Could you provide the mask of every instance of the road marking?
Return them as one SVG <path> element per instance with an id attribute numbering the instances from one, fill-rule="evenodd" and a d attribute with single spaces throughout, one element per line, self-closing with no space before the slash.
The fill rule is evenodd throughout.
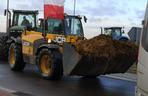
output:
<path id="1" fill-rule="evenodd" d="M 122 76 L 118 75 L 105 75 L 101 77 L 106 77 L 115 79 L 128 81 L 133 82 L 137 82 L 137 80 L 132 78 L 129 78 L 123 75 L 124 76 L 120 75 Z"/>
<path id="2" fill-rule="evenodd" d="M 9 93 L 15 93 L 16 91 L 9 89 L 1 87 L 0 86 L 0 90 L 5 91 Z"/>
<path id="3" fill-rule="evenodd" d="M 26 93 L 21 92 L 12 90 L 7 88 L 1 87 L 0 86 L 0 90 L 7 93 L 12 95 L 13 96 L 33 96 L 33 95 Z"/>
<path id="4" fill-rule="evenodd" d="M 19 96 L 33 96 L 33 95 L 26 93 L 20 92 L 17 92 L 13 93 L 14 95 Z"/>

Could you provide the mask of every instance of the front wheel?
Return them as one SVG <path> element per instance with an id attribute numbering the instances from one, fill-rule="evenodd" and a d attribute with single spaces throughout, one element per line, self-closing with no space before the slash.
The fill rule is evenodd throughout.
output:
<path id="1" fill-rule="evenodd" d="M 56 80 L 61 78 L 63 74 L 62 62 L 61 55 L 59 52 L 55 51 L 51 51 L 47 49 L 42 49 L 37 56 L 36 61 L 37 67 L 38 65 L 39 72 L 42 78 L 43 77 L 45 79 L 52 80 Z"/>
<path id="2" fill-rule="evenodd" d="M 9 48 L 9 52 L 8 61 L 12 70 L 15 71 L 21 71 L 25 68 L 25 64 L 23 60 L 22 52 L 22 48 L 21 45 L 20 45 L 13 43 L 12 43 Z"/>

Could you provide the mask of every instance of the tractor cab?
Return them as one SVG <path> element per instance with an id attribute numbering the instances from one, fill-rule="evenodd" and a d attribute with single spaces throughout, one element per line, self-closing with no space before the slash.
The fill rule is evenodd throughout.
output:
<path id="1" fill-rule="evenodd" d="M 130 39 L 126 36 L 124 36 L 124 31 L 122 27 L 105 27 L 104 30 L 104 32 L 102 28 L 102 30 L 103 32 L 100 33 L 110 36 L 115 40 L 127 41 Z"/>
<path id="2" fill-rule="evenodd" d="M 122 34 L 123 32 L 121 27 L 111 27 L 109 28 L 104 28 L 105 34 L 113 37 L 113 39 L 118 39 L 118 37 L 122 36 Z"/>
<path id="3" fill-rule="evenodd" d="M 13 10 L 13 15 L 12 26 L 23 26 L 30 30 L 35 30 L 37 27 L 37 22 L 36 24 L 37 18 L 36 16 L 38 15 L 38 11 L 27 11 L 17 10 Z"/>
<path id="4" fill-rule="evenodd" d="M 36 23 L 37 19 L 38 11 L 34 11 L 22 10 L 13 10 L 12 13 L 8 10 L 9 11 L 5 10 L 5 16 L 7 12 L 8 16 L 8 22 L 9 20 L 8 25 L 9 25 L 8 28 L 8 32 L 9 36 L 17 37 L 21 35 L 22 33 L 23 32 L 27 30 L 30 31 L 36 31 L 37 29 L 37 21 Z"/>

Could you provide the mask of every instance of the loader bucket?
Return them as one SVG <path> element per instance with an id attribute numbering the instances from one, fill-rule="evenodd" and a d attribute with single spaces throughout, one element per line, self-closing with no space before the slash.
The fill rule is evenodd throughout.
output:
<path id="1" fill-rule="evenodd" d="M 92 56 L 85 56 L 78 53 L 75 49 L 75 47 L 70 44 L 66 43 L 64 45 L 63 61 L 64 75 L 71 75 L 86 76 L 97 76 L 105 73 L 105 71 L 108 65 L 106 60 L 107 59 L 103 57 L 100 59 L 96 58 L 98 57 Z"/>
<path id="2" fill-rule="evenodd" d="M 70 75 L 87 76 L 95 76 L 108 74 L 117 73 L 125 73 L 130 67 L 131 66 L 132 66 L 134 60 L 128 60 L 128 62 L 125 58 L 126 55 L 120 55 L 122 56 L 118 55 L 117 57 L 111 58 L 110 59 L 104 56 L 100 57 L 102 56 L 97 57 L 97 56 L 91 54 L 86 56 L 81 54 L 76 51 L 75 47 L 68 43 L 65 43 L 64 46 L 63 61 L 64 75 Z"/>
<path id="3" fill-rule="evenodd" d="M 109 61 L 109 65 L 105 72 L 105 74 L 109 74 L 118 73 L 123 73 L 127 72 L 127 71 L 134 63 L 129 60 L 128 61 L 125 59 L 126 55 L 121 55 L 123 56 L 120 56 L 113 58 Z"/>

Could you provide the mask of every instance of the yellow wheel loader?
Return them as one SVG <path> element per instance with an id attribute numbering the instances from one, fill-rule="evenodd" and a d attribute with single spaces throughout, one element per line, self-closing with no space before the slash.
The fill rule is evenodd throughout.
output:
<path id="1" fill-rule="evenodd" d="M 9 39 L 8 38 L 7 43 L 10 45 L 9 50 L 9 54 L 8 59 L 10 66 L 13 71 L 21 71 L 25 68 L 25 64 L 33 64 L 37 66 L 39 72 L 41 77 L 52 80 L 54 79 L 58 79 L 62 77 L 62 75 L 76 75 L 81 76 L 96 77 L 96 76 L 105 74 L 110 73 L 119 73 L 123 71 L 119 69 L 123 69 L 123 70 L 127 69 L 126 65 L 122 66 L 124 64 L 119 64 L 115 66 L 110 65 L 107 63 L 103 61 L 99 60 L 95 56 L 91 55 L 84 55 L 78 52 L 77 51 L 73 44 L 80 40 L 84 40 L 84 38 L 83 27 L 81 21 L 82 17 L 78 16 L 65 15 L 64 19 L 62 20 L 49 18 L 45 20 L 43 19 L 39 19 L 40 23 L 39 25 L 37 24 L 38 18 L 37 20 L 38 11 L 13 10 L 13 15 L 11 18 L 11 13 L 8 9 L 4 12 L 7 13 L 9 17 L 8 31 L 8 35 Z M 85 16 L 84 18 L 85 22 L 87 19 Z M 110 71 L 107 71 L 107 69 L 110 70 Z M 110 69 L 111 66 L 111 70 Z"/>
<path id="2" fill-rule="evenodd" d="M 54 19 L 40 20 L 41 22 L 39 26 L 37 24 L 37 19 L 38 11 L 33 11 L 17 10 L 13 10 L 13 15 L 11 18 L 11 12 L 7 10 L 6 10 L 5 14 L 6 13 L 8 12 L 9 18 L 8 34 L 9 38 L 7 42 L 8 43 L 10 44 L 9 51 L 8 61 L 12 70 L 15 71 L 21 71 L 25 68 L 25 64 L 29 63 L 30 64 L 35 64 L 38 68 L 40 74 L 43 78 L 50 79 L 56 79 L 60 78 L 63 74 L 64 70 L 68 76 L 69 75 L 71 74 L 66 72 L 72 71 L 75 66 L 74 64 L 70 67 L 66 65 L 62 64 L 69 62 L 69 58 L 66 57 L 68 56 L 64 56 L 64 50 L 67 55 L 69 48 L 63 50 L 64 46 L 70 45 L 68 44 L 73 45 L 71 44 L 78 41 L 76 40 L 84 39 L 83 29 L 80 16 L 73 16 L 65 15 L 65 19 L 63 20 Z M 78 61 L 71 61 L 71 63 L 75 63 Z M 65 66 L 69 69 L 65 69 L 64 67 Z M 64 62 L 63 63 L 64 60 L 68 60 Z"/>

